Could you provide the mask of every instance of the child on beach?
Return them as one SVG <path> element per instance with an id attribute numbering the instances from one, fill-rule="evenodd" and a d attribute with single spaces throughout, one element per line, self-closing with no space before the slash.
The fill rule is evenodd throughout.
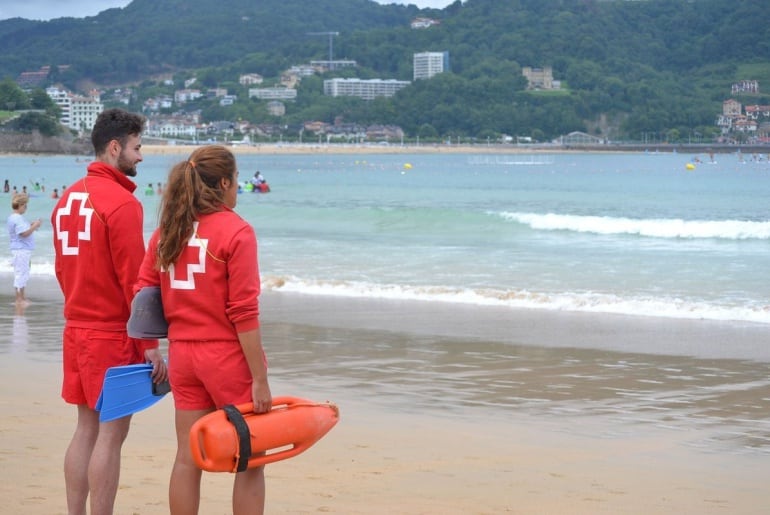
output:
<path id="1" fill-rule="evenodd" d="M 15 303 L 19 306 L 25 306 L 29 303 L 25 295 L 25 288 L 29 278 L 32 251 L 35 245 L 33 233 L 42 226 L 42 219 L 37 219 L 30 223 L 23 216 L 27 210 L 29 197 L 23 194 L 14 194 L 12 198 L 12 213 L 7 219 L 7 226 L 9 234 L 14 274 Z"/>
<path id="2" fill-rule="evenodd" d="M 179 162 L 170 172 L 161 203 L 160 226 L 151 237 L 135 289 L 136 293 L 146 286 L 160 286 L 164 314 L 168 324 L 169 354 L 169 375 L 175 406 L 177 450 L 169 485 L 170 513 L 198 513 L 202 471 L 194 464 L 189 443 L 190 427 L 201 417 L 225 405 L 253 402 L 255 413 L 269 412 L 272 402 L 259 323 L 258 297 L 260 292 L 256 236 L 251 225 L 233 211 L 237 201 L 238 175 L 235 158 L 226 147 L 212 145 L 196 149 L 187 161 Z M 264 513 L 265 483 L 263 466 L 237 473 L 234 479 L 232 505 L 234 514 Z"/>

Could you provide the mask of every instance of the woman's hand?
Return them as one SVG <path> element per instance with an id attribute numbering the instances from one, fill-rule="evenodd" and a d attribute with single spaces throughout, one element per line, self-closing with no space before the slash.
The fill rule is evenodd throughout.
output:
<path id="1" fill-rule="evenodd" d="M 252 386 L 252 391 L 253 409 L 254 413 L 265 413 L 271 410 L 272 404 L 272 395 L 267 381 L 266 379 L 261 381 L 254 380 Z"/>

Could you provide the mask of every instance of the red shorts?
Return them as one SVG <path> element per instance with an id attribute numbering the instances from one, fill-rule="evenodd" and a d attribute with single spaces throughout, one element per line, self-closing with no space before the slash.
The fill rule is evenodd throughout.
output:
<path id="1" fill-rule="evenodd" d="M 62 397 L 67 403 L 80 405 L 85 403 L 93 410 L 102 390 L 105 372 L 110 367 L 143 362 L 143 358 L 125 332 L 99 330 L 65 326 L 63 334 L 63 374 Z"/>
<path id="2" fill-rule="evenodd" d="M 219 408 L 227 404 L 238 404 L 252 402 L 252 376 L 239 341 L 210 341 L 202 342 L 172 341 L 169 346 L 169 379 L 176 409 L 185 410 L 201 410 Z"/>

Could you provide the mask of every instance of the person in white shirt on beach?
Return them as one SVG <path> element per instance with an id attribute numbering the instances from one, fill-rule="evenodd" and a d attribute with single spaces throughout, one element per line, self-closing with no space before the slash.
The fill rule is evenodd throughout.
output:
<path id="1" fill-rule="evenodd" d="M 24 305 L 28 304 L 25 294 L 25 288 L 29 278 L 32 251 L 34 250 L 34 238 L 33 234 L 42 224 L 42 219 L 37 219 L 30 223 L 23 216 L 27 210 L 29 198 L 26 194 L 15 194 L 12 198 L 12 213 L 7 220 L 7 225 L 10 241 L 10 247 L 14 272 L 15 301 L 17 305 Z"/>

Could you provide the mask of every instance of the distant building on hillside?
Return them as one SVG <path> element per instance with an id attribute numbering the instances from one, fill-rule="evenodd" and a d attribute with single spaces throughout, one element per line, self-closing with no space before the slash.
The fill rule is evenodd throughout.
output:
<path id="1" fill-rule="evenodd" d="M 79 96 L 60 88 L 54 87 L 48 87 L 45 92 L 60 109 L 61 113 L 59 121 L 62 124 L 73 130 L 84 132 L 90 131 L 93 127 L 98 116 L 104 109 L 100 99 L 100 95 L 98 91 L 93 90 L 86 96 Z"/>
<path id="2" fill-rule="evenodd" d="M 766 119 L 770 118 L 770 105 L 747 105 L 744 109 L 747 117 L 751 119 L 757 120 L 762 119 Z"/>
<path id="3" fill-rule="evenodd" d="M 249 73 L 240 75 L 239 80 L 239 84 L 246 86 L 251 85 L 255 85 L 262 84 L 264 78 L 260 74 L 254 73 Z"/>
<path id="4" fill-rule="evenodd" d="M 396 141 L 403 140 L 404 133 L 401 127 L 392 125 L 372 125 L 366 128 L 366 138 L 371 141 L 386 141 L 394 140 Z"/>
<path id="5" fill-rule="evenodd" d="M 74 95 L 71 97 L 70 118 L 70 128 L 83 132 L 90 131 L 93 127 L 99 114 L 105 109 L 101 102 L 99 92 L 93 89 L 87 96 L 82 96 Z"/>
<path id="6" fill-rule="evenodd" d="M 756 80 L 743 80 L 736 83 L 732 84 L 731 89 L 732 94 L 745 93 L 759 93 L 759 82 Z"/>
<path id="7" fill-rule="evenodd" d="M 426 29 L 431 27 L 435 25 L 439 25 L 440 21 L 435 19 L 424 17 L 418 17 L 413 19 L 409 26 L 413 29 Z"/>
<path id="8" fill-rule="evenodd" d="M 719 126 L 723 135 L 729 134 L 734 128 L 736 122 L 743 118 L 742 107 L 741 103 L 734 99 L 730 99 L 723 101 L 722 113 L 718 117 L 716 125 Z"/>
<path id="9" fill-rule="evenodd" d="M 764 125 L 765 127 L 770 117 L 770 105 L 748 105 L 744 107 L 740 102 L 734 99 L 728 99 L 723 102 L 722 113 L 718 116 L 716 124 L 721 130 L 722 136 L 727 136 L 731 133 L 743 133 L 754 137 Z"/>
<path id="10" fill-rule="evenodd" d="M 228 95 L 228 90 L 225 88 L 211 88 L 206 92 L 206 96 L 208 99 L 215 98 L 219 98 L 224 97 Z"/>
<path id="11" fill-rule="evenodd" d="M 144 112 L 156 112 L 162 109 L 171 109 L 173 106 L 173 98 L 168 95 L 163 95 L 147 99 L 143 104 L 143 108 L 142 108 Z"/>
<path id="12" fill-rule="evenodd" d="M 248 94 L 249 98 L 257 98 L 261 100 L 294 100 L 297 96 L 297 91 L 298 90 L 284 87 L 277 87 L 273 88 L 250 88 Z"/>
<path id="13" fill-rule="evenodd" d="M 196 116 L 182 115 L 168 115 L 170 116 L 149 117 L 145 133 L 147 136 L 165 138 L 177 138 L 181 137 L 193 139 L 197 137 L 199 132 L 199 120 Z"/>
<path id="14" fill-rule="evenodd" d="M 19 87 L 27 90 L 42 87 L 51 77 L 51 66 L 42 66 L 38 71 L 27 71 L 20 73 L 15 82 L 16 82 Z M 56 67 L 57 72 L 62 72 L 67 71 L 70 67 L 70 65 L 61 65 Z"/>
<path id="15" fill-rule="evenodd" d="M 232 106 L 237 100 L 237 95 L 225 95 L 219 98 L 219 105 L 222 106 Z"/>
<path id="16" fill-rule="evenodd" d="M 561 136 L 553 142 L 566 146 L 575 146 L 598 145 L 607 143 L 604 139 L 579 131 L 575 131 L 565 135 Z"/>
<path id="17" fill-rule="evenodd" d="M 528 89 L 538 89 L 545 90 L 558 89 L 554 80 L 553 79 L 552 66 L 547 66 L 542 68 L 522 67 L 522 73 L 528 81 Z"/>
<path id="18" fill-rule="evenodd" d="M 48 71 L 41 70 L 32 72 L 31 71 L 23 72 L 17 77 L 16 82 L 19 87 L 23 89 L 31 89 L 40 87 L 44 85 L 48 78 Z"/>
<path id="19" fill-rule="evenodd" d="M 413 76 L 414 80 L 425 79 L 429 79 L 437 74 L 449 71 L 449 52 L 425 52 L 413 54 Z"/>
<path id="20" fill-rule="evenodd" d="M 322 68 L 320 64 L 316 65 L 312 63 L 328 63 L 328 61 L 313 61 L 309 64 L 293 65 L 281 75 L 292 75 L 297 77 L 301 80 L 302 77 L 309 77 L 314 75 L 319 72 Z"/>
<path id="21" fill-rule="evenodd" d="M 174 96 L 174 101 L 178 104 L 182 104 L 199 99 L 203 95 L 201 91 L 197 89 L 183 89 L 175 91 Z"/>
<path id="22" fill-rule="evenodd" d="M 390 97 L 394 96 L 396 92 L 412 83 L 409 81 L 401 81 L 390 79 L 386 80 L 378 79 L 363 80 L 356 78 L 344 79 L 346 78 L 336 78 L 334 79 L 324 80 L 324 95 L 335 97 L 344 96 L 350 96 L 362 98 L 366 100 L 371 100 L 378 97 Z"/>
<path id="23" fill-rule="evenodd" d="M 742 104 L 734 99 L 728 99 L 723 102 L 723 115 L 728 116 L 740 116 L 742 113 Z"/>
<path id="24" fill-rule="evenodd" d="M 313 60 L 310 62 L 311 68 L 312 67 L 317 71 L 323 72 L 336 70 L 344 68 L 357 67 L 357 62 L 354 60 Z"/>

